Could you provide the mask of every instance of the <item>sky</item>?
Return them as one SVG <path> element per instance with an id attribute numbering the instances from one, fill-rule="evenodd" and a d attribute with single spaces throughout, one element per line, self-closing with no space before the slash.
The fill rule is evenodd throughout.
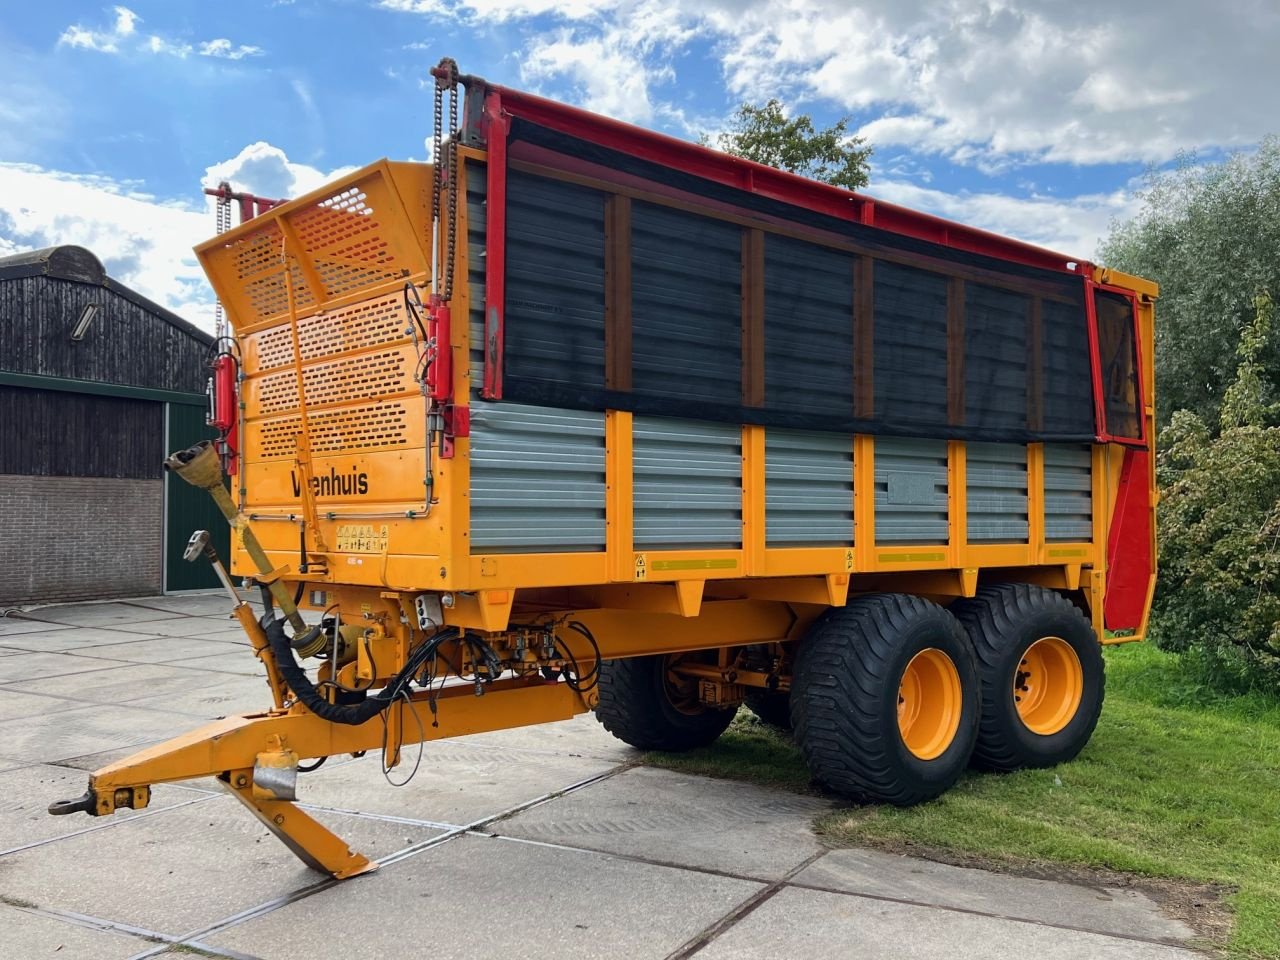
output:
<path id="1" fill-rule="evenodd" d="M 1113 223 L 1137 212 L 1143 175 L 1185 156 L 1210 163 L 1280 130 L 1274 91 L 1280 88 L 1280 5 L 1276 0 L 1036 0 L 233 0 L 132 0 L 120 5 L 70 0 L 0 1 L 0 255 L 53 244 L 78 243 L 97 252 L 112 276 L 209 330 L 214 301 L 190 248 L 214 234 L 214 214 L 200 187 L 222 181 L 269 198 L 295 196 L 380 157 L 425 160 L 431 132 L 430 66 L 451 55 L 464 71 L 689 139 L 722 130 L 737 104 L 779 98 L 791 113 L 809 113 L 822 126 L 843 118 L 874 147 L 869 194 L 1088 259 Z"/>

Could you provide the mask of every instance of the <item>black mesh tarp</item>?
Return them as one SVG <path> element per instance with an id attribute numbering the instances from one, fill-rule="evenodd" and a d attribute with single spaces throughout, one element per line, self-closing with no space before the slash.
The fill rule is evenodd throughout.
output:
<path id="1" fill-rule="evenodd" d="M 512 136 L 618 173 L 633 186 L 641 176 L 668 189 L 697 194 L 719 209 L 690 209 L 691 204 L 638 195 L 631 203 L 627 238 L 611 243 L 603 226 L 610 187 L 594 188 L 514 170 L 509 173 L 504 398 L 520 402 L 830 431 L 998 441 L 1090 441 L 1095 431 L 1083 278 L 1004 261 L 829 217 L 719 185 L 518 121 Z M 626 250 L 628 323 L 610 334 L 605 291 L 611 255 Z M 606 381 L 607 338 L 629 336 L 628 370 Z M 763 327 L 754 364 L 746 349 L 753 310 Z M 763 253 L 750 258 L 745 235 L 757 226 L 763 233 Z M 807 230 L 837 238 L 836 244 L 794 236 Z"/>

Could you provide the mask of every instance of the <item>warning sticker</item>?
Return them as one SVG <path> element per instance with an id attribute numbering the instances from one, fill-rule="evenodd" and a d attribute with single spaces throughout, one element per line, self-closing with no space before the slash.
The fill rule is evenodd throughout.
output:
<path id="1" fill-rule="evenodd" d="M 845 554 L 845 572 L 851 572 L 854 567 L 854 554 L 852 549 L 846 549 Z"/>
<path id="2" fill-rule="evenodd" d="M 389 526 L 384 524 L 376 527 L 372 525 L 350 524 L 337 527 L 336 548 L 339 553 L 382 553 L 386 551 L 388 542 Z"/>
<path id="3" fill-rule="evenodd" d="M 642 553 L 635 554 L 635 562 L 634 579 L 640 581 L 647 579 L 648 567 L 646 555 Z"/>

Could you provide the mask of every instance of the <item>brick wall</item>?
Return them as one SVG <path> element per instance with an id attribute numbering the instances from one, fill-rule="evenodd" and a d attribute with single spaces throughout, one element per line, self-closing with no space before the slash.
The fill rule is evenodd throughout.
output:
<path id="1" fill-rule="evenodd" d="M 0 475 L 0 605 L 68 600 L 153 595 L 161 592 L 162 572 L 163 480 Z"/>

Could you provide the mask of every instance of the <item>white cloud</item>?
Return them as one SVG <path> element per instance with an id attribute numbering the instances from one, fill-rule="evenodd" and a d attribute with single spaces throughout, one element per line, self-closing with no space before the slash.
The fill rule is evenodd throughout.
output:
<path id="1" fill-rule="evenodd" d="M 199 54 L 204 56 L 234 60 L 240 60 L 250 56 L 257 56 L 263 53 L 262 47 L 242 44 L 237 45 L 225 38 L 218 38 L 210 41 L 202 42 L 199 46 Z"/>
<path id="2" fill-rule="evenodd" d="M 122 6 L 117 6 L 113 8 L 115 18 L 111 26 L 101 29 L 93 29 L 78 23 L 68 27 L 59 37 L 57 45 L 111 54 L 137 52 L 186 58 L 194 53 L 200 56 L 236 61 L 263 54 L 263 48 L 254 45 L 236 44 L 226 38 L 218 38 L 193 44 L 155 32 L 144 37 L 137 35 L 136 26 L 143 20 L 134 11 Z"/>
<path id="3" fill-rule="evenodd" d="M 567 81 L 579 103 L 645 123 L 665 110 L 654 88 L 683 81 L 674 68 L 696 36 L 718 62 L 730 95 L 741 98 L 825 101 L 842 110 L 885 113 L 862 130 L 879 147 L 904 146 L 990 169 L 1031 162 L 1086 164 L 1167 161 L 1180 151 L 1249 146 L 1274 129 L 1273 90 L 1280 85 L 1280 4 L 1256 2 L 1217 5 L 1208 17 L 1202 0 L 1082 0 L 1075 4 L 1053 4 L 1040 0 L 598 0 L 379 0 L 382 7 L 474 24 L 514 22 L 533 29 L 521 58 L 525 79 L 546 85 L 558 78 Z"/>
<path id="4" fill-rule="evenodd" d="M 213 199 L 192 197 L 190 201 L 164 200 L 147 193 L 140 184 L 54 170 L 28 164 L 0 163 L 0 256 L 28 249 L 64 244 L 81 244 L 101 258 L 111 276 L 205 329 L 213 329 L 213 296 L 191 248 L 214 235 Z M 209 167 L 204 182 L 210 186 L 227 179 L 237 189 L 272 198 L 296 196 L 310 191 L 347 170 L 325 171 L 290 161 L 283 150 L 261 141 L 246 147 L 235 157 Z"/>
<path id="5" fill-rule="evenodd" d="M 577 20 L 610 10 L 618 6 L 620 0 L 378 0 L 378 7 L 393 11 L 472 21 L 501 22 L 552 14 L 564 19 Z"/>
<path id="6" fill-rule="evenodd" d="M 531 44 L 522 60 L 521 73 L 523 81 L 536 85 L 554 78 L 567 78 L 577 89 L 576 100 L 586 108 L 625 121 L 642 124 L 653 124 L 655 112 L 649 89 L 653 76 L 642 60 L 642 54 L 615 33 L 583 38 L 568 29 L 551 36 L 538 38 Z"/>
<path id="7" fill-rule="evenodd" d="M 1063 198 L 1034 193 L 1025 198 L 992 192 L 968 192 L 950 193 L 900 180 L 873 181 L 868 193 L 876 198 L 1034 244 L 1074 257 L 1088 260 L 1094 256 L 1100 241 L 1106 236 L 1113 221 L 1129 219 L 1138 212 L 1140 201 L 1133 191 L 1126 188 L 1107 193 L 1089 194 Z"/>
<path id="8" fill-rule="evenodd" d="M 120 42 L 135 34 L 136 24 L 141 20 L 134 12 L 124 6 L 113 7 L 115 18 L 111 26 L 101 30 L 95 30 L 76 24 L 68 27 L 59 38 L 58 45 L 82 48 L 108 53 L 118 53 Z"/>
<path id="9" fill-rule="evenodd" d="M 245 147 L 234 157 L 209 166 L 203 179 L 204 186 L 213 187 L 224 181 L 230 182 L 234 189 L 272 199 L 295 197 L 313 191 L 326 183 L 355 169 L 354 167 L 342 167 L 326 172 L 309 165 L 290 161 L 284 150 L 264 141 L 259 141 Z"/>

